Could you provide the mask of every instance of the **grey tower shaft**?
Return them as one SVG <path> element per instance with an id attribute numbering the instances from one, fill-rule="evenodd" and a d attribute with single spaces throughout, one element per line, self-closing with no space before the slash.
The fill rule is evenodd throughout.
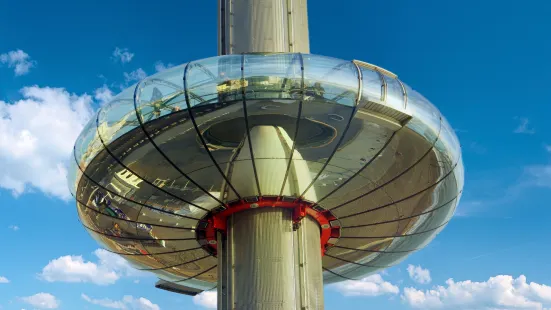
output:
<path id="1" fill-rule="evenodd" d="M 314 310 L 323 309 L 323 280 L 320 235 L 320 227 L 317 221 L 307 216 L 300 221 L 300 225 L 294 225 L 292 209 L 261 207 L 250 209 L 235 213 L 228 218 L 226 235 L 219 234 L 217 244 L 219 281 L 218 286 L 218 309 L 247 310 L 260 309 L 273 310 Z M 251 165 L 251 154 L 247 147 L 240 151 L 230 176 L 232 183 L 248 184 L 253 192 L 256 187 L 255 174 L 261 189 L 265 192 L 276 192 L 280 190 L 289 160 L 293 140 L 283 128 L 271 126 L 254 126 L 242 145 L 251 145 L 256 158 L 283 158 L 274 162 L 256 160 L 256 173 L 244 165 Z M 297 159 L 291 166 L 288 180 L 282 194 L 288 196 L 295 192 L 302 192 L 312 181 L 307 164 L 302 159 L 300 152 L 294 149 L 292 158 Z M 315 191 L 304 197 L 315 200 Z"/>
<path id="2" fill-rule="evenodd" d="M 310 53 L 308 28 L 307 7 L 306 0 L 219 0 L 218 21 L 218 35 L 219 39 L 218 48 L 219 55 L 247 53 L 278 52 L 297 52 Z"/>
<path id="3" fill-rule="evenodd" d="M 261 208 L 234 214 L 228 221 L 227 235 L 218 234 L 219 264 L 218 309 L 269 310 L 275 309 L 280 310 L 320 310 L 324 308 L 319 226 L 314 220 L 308 217 L 303 220 L 302 224 L 297 230 L 293 230 L 292 209 Z"/>

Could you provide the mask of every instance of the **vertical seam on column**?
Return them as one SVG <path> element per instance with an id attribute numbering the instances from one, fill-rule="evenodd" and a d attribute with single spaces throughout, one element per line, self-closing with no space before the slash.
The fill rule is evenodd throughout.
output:
<path id="1" fill-rule="evenodd" d="M 185 173 L 165 154 L 160 148 L 154 140 L 146 129 L 142 119 L 141 115 L 138 111 L 137 105 L 138 95 L 139 97 L 138 91 L 143 82 L 137 84 L 134 94 L 134 107 L 137 119 L 140 125 L 140 127 L 146 136 L 153 146 L 166 161 L 183 176 L 187 179 L 199 189 L 215 200 L 220 204 L 225 205 L 221 200 L 217 198 L 204 188 L 196 182 Z"/>
<path id="2" fill-rule="evenodd" d="M 287 19 L 287 48 L 289 52 L 294 52 L 295 50 L 294 41 L 294 13 L 295 15 L 293 4 L 293 0 L 288 0 L 286 1 L 287 7 L 287 12 L 284 12 L 285 15 Z"/>
<path id="3" fill-rule="evenodd" d="M 250 130 L 248 118 L 247 105 L 246 101 L 245 80 L 244 66 L 245 56 L 244 52 L 241 56 L 241 84 L 243 105 L 243 109 L 245 118 L 246 134 L 248 139 L 249 149 L 253 171 L 257 188 L 257 192 L 260 197 L 262 194 L 259 182 L 255 161 L 253 148 L 250 134 Z"/>
<path id="4" fill-rule="evenodd" d="M 218 0 L 219 2 L 219 30 L 218 28 L 219 34 L 219 45 L 220 43 L 219 50 L 219 55 L 223 55 L 227 54 L 226 47 L 226 20 L 227 22 L 226 15 L 226 0 Z"/>
<path id="5" fill-rule="evenodd" d="M 185 100 L 190 118 L 193 124 L 197 134 L 204 148 L 211 160 L 213 164 L 217 169 L 221 175 L 226 181 L 229 186 L 239 199 L 241 199 L 241 197 L 227 178 L 218 164 L 211 153 L 198 127 L 194 116 L 193 115 L 187 85 L 187 78 L 186 78 L 188 71 L 190 63 L 185 66 L 183 78 L 184 88 L 184 94 Z"/>
<path id="6" fill-rule="evenodd" d="M 286 170 L 279 196 L 282 196 L 288 177 L 293 160 L 293 155 L 295 151 L 296 147 L 296 140 L 298 135 L 299 129 L 300 120 L 302 116 L 302 107 L 305 93 L 304 88 L 304 65 L 302 53 L 297 53 L 300 62 L 301 72 L 301 93 L 299 103 L 298 113 L 296 122 L 295 126 L 295 131 L 293 139 L 293 144 L 290 153 L 289 161 Z"/>
<path id="7" fill-rule="evenodd" d="M 227 50 L 228 54 L 233 54 L 233 28 L 234 30 L 233 23 L 233 6 L 232 4 L 233 0 L 228 0 L 229 2 L 227 10 L 227 14 L 229 27 L 227 27 L 227 36 L 226 40 L 227 46 Z M 225 0 L 220 0 L 223 1 L 227 1 Z"/>
<path id="8" fill-rule="evenodd" d="M 362 94 L 361 95 L 362 85 L 362 78 L 361 71 L 357 65 L 352 61 L 351 62 L 357 70 L 358 76 L 358 94 L 356 99 L 356 103 L 351 114 L 346 126 L 337 144 L 328 158 L 316 176 L 309 185 L 303 192 L 300 196 L 301 200 L 303 197 L 314 184 L 321 175 L 338 150 L 338 149 L 343 141 L 350 126 L 357 110 L 358 109 Z"/>

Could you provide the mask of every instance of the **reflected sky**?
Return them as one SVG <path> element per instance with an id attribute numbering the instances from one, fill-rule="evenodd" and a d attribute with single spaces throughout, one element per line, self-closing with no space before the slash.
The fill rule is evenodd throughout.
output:
<path id="1" fill-rule="evenodd" d="M 424 246 L 442 229 L 452 216 L 463 186 L 463 171 L 459 142 L 452 128 L 431 103 L 392 74 L 375 66 L 316 55 L 288 54 L 223 55 L 191 62 L 154 75 L 121 93 L 99 111 L 96 117 L 86 126 L 75 145 L 75 159 L 69 179 L 71 191 L 77 200 L 80 220 L 96 240 L 111 251 L 122 255 L 140 269 L 153 270 L 163 279 L 171 282 L 184 281 L 202 288 L 216 282 L 216 258 L 202 249 L 194 234 L 199 220 L 209 213 L 228 207 L 228 202 L 248 197 L 267 196 L 307 200 L 330 210 L 341 220 L 342 232 L 338 242 L 323 259 L 326 281 L 357 278 L 395 264 Z"/>

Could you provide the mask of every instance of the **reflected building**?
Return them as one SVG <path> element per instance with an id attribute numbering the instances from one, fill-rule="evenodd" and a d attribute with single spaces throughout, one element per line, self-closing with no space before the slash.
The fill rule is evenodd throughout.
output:
<path id="1" fill-rule="evenodd" d="M 362 61 L 349 61 L 309 54 L 307 48 L 281 50 L 275 42 L 271 49 L 239 51 L 240 46 L 264 47 L 241 41 L 230 44 L 226 35 L 221 34 L 220 56 L 190 62 L 149 77 L 115 97 L 111 103 L 103 106 L 85 128 L 76 143 L 69 182 L 81 221 L 90 234 L 107 249 L 121 255 L 137 268 L 155 273 L 160 279 L 158 288 L 193 295 L 205 290 L 218 289 L 219 309 L 264 309 L 272 304 L 278 309 L 323 309 L 323 284 L 357 279 L 397 264 L 430 242 L 448 223 L 458 204 L 463 186 L 463 168 L 459 143 L 449 123 L 430 102 L 387 70 Z M 257 1 L 236 1 L 235 14 L 256 14 L 238 6 Z M 298 7 L 289 8 L 306 18 L 305 1 L 297 1 Z M 307 26 L 294 28 L 296 37 L 307 36 Z M 274 6 L 266 10 L 276 17 L 280 15 Z"/>

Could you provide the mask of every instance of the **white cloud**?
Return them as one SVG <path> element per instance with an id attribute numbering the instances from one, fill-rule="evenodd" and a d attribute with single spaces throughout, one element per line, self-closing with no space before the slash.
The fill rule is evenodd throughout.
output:
<path id="1" fill-rule="evenodd" d="M 399 294 L 399 288 L 391 283 L 383 280 L 382 276 L 378 274 L 375 274 L 362 279 L 363 280 L 357 281 L 348 280 L 335 284 L 331 285 L 332 287 L 346 296 L 378 296 L 386 294 Z"/>
<path id="2" fill-rule="evenodd" d="M 194 304 L 201 306 L 208 309 L 217 309 L 217 292 L 215 291 L 205 291 L 193 297 L 193 300 Z"/>
<path id="3" fill-rule="evenodd" d="M 0 63 L 7 64 L 9 68 L 13 68 L 16 76 L 27 74 L 30 70 L 30 69 L 36 65 L 35 61 L 30 59 L 30 55 L 19 49 L 18 50 L 10 51 L 6 53 L 0 54 Z"/>
<path id="4" fill-rule="evenodd" d="M 520 123 L 518 126 L 514 131 L 514 133 L 529 134 L 535 134 L 535 129 L 534 129 L 529 126 L 530 121 L 526 118 L 520 118 Z"/>
<path id="5" fill-rule="evenodd" d="M 103 86 L 99 88 L 94 91 L 94 99 L 102 106 L 111 101 L 114 96 L 113 92 L 112 91 L 108 86 L 104 84 Z"/>
<path id="6" fill-rule="evenodd" d="M 125 72 L 123 73 L 125 81 L 128 84 L 135 81 L 139 81 L 147 77 L 147 75 L 145 71 L 141 68 L 139 68 L 129 73 Z"/>
<path id="7" fill-rule="evenodd" d="M 32 296 L 25 297 L 21 298 L 24 302 L 29 304 L 37 308 L 42 309 L 56 309 L 60 306 L 60 301 L 54 296 L 48 293 L 39 293 Z"/>
<path id="8" fill-rule="evenodd" d="M 528 174 L 529 178 L 528 183 L 529 181 L 530 185 L 541 187 L 551 187 L 551 165 L 536 165 L 530 166 L 525 168 L 525 172 Z"/>
<path id="9" fill-rule="evenodd" d="M 18 231 L 20 229 L 19 226 L 15 225 L 12 225 L 8 226 L 8 228 L 14 231 Z"/>
<path id="10" fill-rule="evenodd" d="M 551 153 L 551 145 L 545 145 L 544 147 L 547 152 Z"/>
<path id="11" fill-rule="evenodd" d="M 11 190 L 16 196 L 32 189 L 37 189 L 47 194 L 64 199 L 69 199 L 70 195 L 66 181 L 68 161 L 75 141 L 84 126 L 93 113 L 92 106 L 92 98 L 88 95 L 78 95 L 72 94 L 61 88 L 55 88 L 33 86 L 22 88 L 21 93 L 23 98 L 13 102 L 5 102 L 0 100 L 0 172 L 0 187 Z"/>
<path id="12" fill-rule="evenodd" d="M 81 294 L 81 298 L 88 302 L 92 304 L 101 306 L 107 308 L 129 310 L 160 310 L 160 307 L 149 300 L 143 297 L 137 298 L 128 295 L 124 296 L 122 300 L 113 300 L 105 298 L 101 299 L 94 299 L 90 297 L 85 294 Z"/>
<path id="13" fill-rule="evenodd" d="M 424 291 L 413 288 L 405 288 L 402 297 L 411 307 L 422 309 L 484 309 L 488 310 L 503 309 L 545 309 L 551 307 L 551 286 L 544 285 L 532 282 L 527 284 L 526 277 L 522 275 L 515 279 L 511 276 L 507 275 L 500 275 L 483 282 L 475 282 L 469 281 L 456 282 L 452 279 L 446 280 L 446 286 L 437 286 L 432 289 Z"/>
<path id="14" fill-rule="evenodd" d="M 160 72 L 170 68 L 174 66 L 172 63 L 169 63 L 165 65 L 164 63 L 159 61 L 155 65 L 155 70 L 158 72 Z"/>
<path id="15" fill-rule="evenodd" d="M 0 276 L 0 284 L 5 284 L 10 282 L 6 277 Z"/>
<path id="16" fill-rule="evenodd" d="M 407 270 L 409 275 L 412 280 L 418 283 L 422 284 L 426 284 L 431 282 L 431 280 L 430 271 L 419 266 L 408 265 Z"/>
<path id="17" fill-rule="evenodd" d="M 121 276 L 137 276 L 145 274 L 131 267 L 128 262 L 118 255 L 114 254 L 102 249 L 98 249 L 94 253 L 98 258 L 100 262 L 96 263 L 89 261 L 84 261 L 83 256 L 63 256 L 49 262 L 43 269 L 39 277 L 49 282 L 70 282 L 75 283 L 80 282 L 85 283 L 87 282 L 99 285 L 107 285 L 114 284 Z"/>
<path id="18" fill-rule="evenodd" d="M 127 48 L 122 48 L 116 47 L 112 54 L 112 56 L 115 61 L 119 61 L 124 64 L 130 62 L 134 56 L 134 54 L 130 52 L 129 51 Z"/>
<path id="19" fill-rule="evenodd" d="M 130 309 L 139 310 L 160 310 L 160 308 L 157 304 L 153 304 L 151 301 L 147 299 L 142 297 L 138 298 L 135 298 L 131 296 L 124 296 L 123 298 L 123 302 L 131 307 L 130 308 Z"/>
<path id="20" fill-rule="evenodd" d="M 83 299 L 88 302 L 93 304 L 108 308 L 119 309 L 126 309 L 126 305 L 121 301 L 115 301 L 108 299 L 93 299 L 88 296 L 84 294 L 81 294 L 82 299 Z"/>

